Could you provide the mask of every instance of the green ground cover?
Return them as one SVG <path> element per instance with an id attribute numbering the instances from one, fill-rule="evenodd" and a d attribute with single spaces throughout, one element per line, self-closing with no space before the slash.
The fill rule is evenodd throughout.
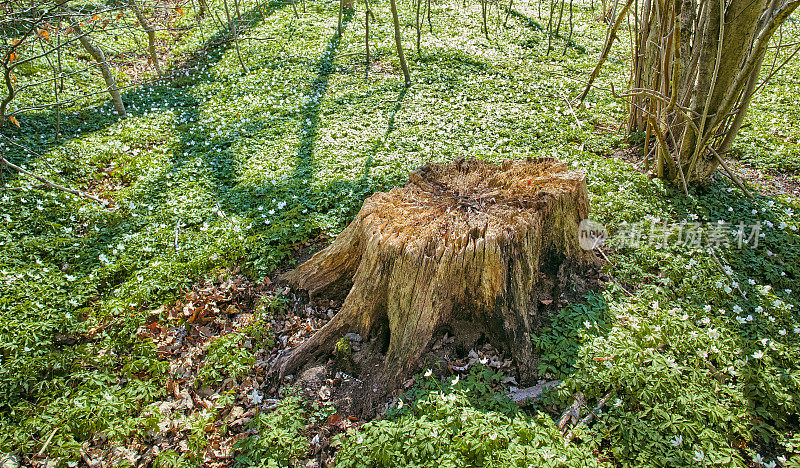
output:
<path id="1" fill-rule="evenodd" d="M 455 385 L 424 380 L 405 407 L 344 436 L 338 459 L 340 466 L 392 466 L 401 455 L 408 466 L 612 466 L 752 466 L 759 461 L 800 467 L 800 283 L 800 204 L 789 196 L 747 198 L 724 179 L 686 198 L 610 154 L 625 146 L 624 103 L 599 88 L 588 95 L 587 108 L 573 110 L 567 101 L 578 94 L 601 49 L 605 29 L 586 5 L 576 6 L 573 43 L 557 37 L 550 55 L 535 4 L 515 5 L 504 28 L 505 11 L 493 9 L 490 41 L 479 31 L 480 6 L 434 2 L 432 33 L 425 31 L 419 52 L 408 42 L 413 84 L 405 90 L 393 50 L 388 4 L 376 3 L 371 46 L 376 60 L 366 77 L 362 58 L 363 12 L 345 16 L 343 36 L 336 35 L 336 3 L 311 1 L 296 19 L 288 2 L 273 1 L 265 7 L 244 3 L 251 19 L 239 43 L 249 72 L 244 74 L 233 47 L 210 21 L 180 36 L 169 62 L 170 77 L 154 84 L 126 88 L 123 97 L 131 115 L 117 120 L 109 102 L 65 110 L 58 139 L 52 110 L 19 114 L 20 127 L 3 128 L 0 150 L 15 163 L 66 185 L 88 188 L 112 201 L 111 209 L 39 186 L 34 180 L 3 171 L 0 219 L 0 453 L 35 454 L 56 426 L 47 454 L 65 464 L 79 461 L 81 444 L 99 434 L 122 446 L 159 424 L 149 409 L 164 397 L 169 371 L 152 344 L 135 333 L 153 311 L 215 268 L 236 266 L 254 280 L 265 277 L 303 242 L 338 233 L 370 194 L 405 182 L 407 172 L 426 162 L 468 157 L 492 160 L 552 155 L 587 173 L 592 216 L 616 233 L 628 223 L 730 223 L 763 224 L 757 246 L 645 245 L 614 248 L 606 269 L 617 281 L 564 310 L 535 341 L 541 354 L 541 375 L 564 381 L 539 407 L 520 412 L 492 402 L 499 396 L 479 389 L 491 375 L 466 378 Z M 759 168 L 785 171 L 796 178 L 800 167 L 796 101 L 800 80 L 796 60 L 758 98 L 737 146 L 742 160 Z M 259 415 L 251 424 L 262 436 L 245 439 L 237 448 L 240 463 L 285 466 L 303 459 L 308 442 L 302 429 L 320 415 L 289 398 L 272 412 Z M 609 405 L 567 445 L 544 410 L 548 404 L 564 408 L 577 390 L 593 402 L 610 393 Z M 628 44 L 619 41 L 599 81 L 600 88 L 625 88 Z M 161 464 L 200 465 L 205 446 L 198 444 L 163 455 Z M 412 38 L 412 13 L 404 11 L 405 33 Z M 190 421 L 197 441 L 207 426 Z M 22 81 L 46 72 L 33 67 Z"/>

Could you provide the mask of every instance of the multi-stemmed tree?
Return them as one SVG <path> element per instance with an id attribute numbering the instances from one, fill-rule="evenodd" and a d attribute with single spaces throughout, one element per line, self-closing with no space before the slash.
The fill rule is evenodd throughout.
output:
<path id="1" fill-rule="evenodd" d="M 655 164 L 653 170 L 656 176 L 681 186 L 686 192 L 690 186 L 704 184 L 721 165 L 735 183 L 746 189 L 726 165 L 723 157 L 731 148 L 744 119 L 753 95 L 763 84 L 760 71 L 765 54 L 773 36 L 800 4 L 800 0 L 627 0 L 609 29 L 607 40 L 599 61 L 579 99 L 584 99 L 609 53 L 620 26 L 633 6 L 636 25 L 630 90 L 623 96 L 629 99 L 628 131 L 645 133 L 644 155 L 647 160 L 654 153 Z M 763 80 L 770 78 L 776 70 L 772 69 Z"/>
<path id="2" fill-rule="evenodd" d="M 686 188 L 707 181 L 721 164 L 730 173 L 722 158 L 731 148 L 753 95 L 759 87 L 761 66 L 773 35 L 800 4 L 800 0 L 681 0 L 661 1 L 645 0 L 640 6 L 637 22 L 639 27 L 634 47 L 632 86 L 627 95 L 630 99 L 628 130 L 645 132 L 648 137 L 654 137 L 655 175 Z M 645 149 L 652 138 L 646 138 Z"/>

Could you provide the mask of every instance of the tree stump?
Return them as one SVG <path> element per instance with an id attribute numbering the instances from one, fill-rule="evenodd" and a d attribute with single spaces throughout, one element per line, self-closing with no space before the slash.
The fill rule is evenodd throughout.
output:
<path id="1" fill-rule="evenodd" d="M 338 339 L 351 332 L 367 337 L 382 337 L 383 366 L 371 370 L 372 381 L 392 385 L 413 370 L 434 337 L 445 331 L 457 335 L 462 329 L 473 335 L 477 332 L 513 358 L 523 383 L 534 379 L 536 366 L 531 340 L 541 303 L 548 304 L 558 296 L 568 277 L 593 264 L 594 255 L 579 246 L 578 225 L 588 214 L 588 198 L 584 175 L 549 157 L 492 164 L 475 160 L 425 166 L 410 174 L 408 185 L 369 197 L 352 223 L 329 246 L 295 269 L 282 276 L 292 287 L 308 291 L 310 297 L 346 297 L 339 312 L 313 336 L 293 350 L 282 365 L 281 375 L 291 374 L 305 363 L 332 351 Z"/>

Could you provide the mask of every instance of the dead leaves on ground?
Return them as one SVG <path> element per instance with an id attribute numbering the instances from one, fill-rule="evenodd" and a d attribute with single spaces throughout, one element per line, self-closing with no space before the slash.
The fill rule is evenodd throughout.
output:
<path id="1" fill-rule="evenodd" d="M 215 467 L 229 466 L 233 461 L 235 442 L 250 435 L 248 424 L 258 412 L 275 410 L 279 401 L 276 388 L 268 388 L 268 372 L 286 351 L 307 339 L 334 315 L 339 304 L 309 305 L 293 296 L 290 290 L 272 285 L 267 277 L 256 284 L 237 271 L 220 270 L 211 278 L 205 279 L 186 291 L 179 302 L 150 311 L 148 321 L 136 331 L 139 338 L 153 341 L 160 357 L 169 363 L 165 398 L 152 406 L 144 413 L 158 419 L 157 430 L 124 446 L 125 458 L 137 466 L 147 466 L 161 453 L 170 450 L 200 458 L 202 466 Z M 252 350 L 255 360 L 252 370 L 239 378 L 228 377 L 219 385 L 209 385 L 198 379 L 207 357 L 209 345 L 228 334 L 241 334 L 243 346 Z M 327 421 L 313 423 L 305 432 L 309 440 L 309 456 L 322 461 L 332 458 L 331 437 L 358 425 L 358 419 L 336 415 Z M 269 328 L 274 337 L 273 345 L 266 349 L 253 347 L 254 339 L 247 334 L 261 307 L 271 301 L 292 306 L 278 308 L 269 320 Z M 122 449 L 98 443 L 95 447 L 89 444 L 83 450 L 91 460 L 105 463 Z M 201 428 L 206 446 L 199 451 L 192 437 Z M 253 391 L 266 397 L 253 400 Z"/>
<path id="2" fill-rule="evenodd" d="M 269 412 L 276 409 L 280 400 L 280 383 L 268 376 L 281 357 L 311 336 L 334 316 L 341 304 L 337 302 L 308 303 L 295 295 L 287 288 L 273 284 L 267 279 L 255 283 L 237 271 L 221 270 L 184 292 L 180 301 L 151 311 L 145 323 L 136 332 L 139 339 L 152 341 L 160 358 L 167 363 L 165 394 L 161 400 L 147 407 L 141 416 L 154 421 L 155 428 L 135 435 L 122 446 L 114 445 L 100 433 L 82 445 L 81 455 L 86 466 L 100 467 L 124 460 L 135 466 L 150 466 L 159 455 L 171 450 L 198 461 L 202 466 L 219 467 L 232 465 L 237 441 L 251 435 L 249 423 L 260 412 Z M 220 383 L 209 384 L 198 379 L 207 361 L 209 347 L 216 341 L 231 334 L 240 334 L 242 346 L 255 357 L 252 369 L 237 378 L 228 376 Z M 337 449 L 336 436 L 358 427 L 364 422 L 352 416 L 335 413 L 327 418 L 313 419 L 303 432 L 309 442 L 305 460 L 315 466 L 330 466 Z M 432 347 L 445 357 L 441 374 L 462 374 L 478 363 L 498 369 L 508 369 L 510 361 L 488 344 L 462 358 L 444 351 L 452 346 L 453 336 L 445 335 Z M 333 375 L 332 366 L 325 366 L 307 399 L 322 407 L 333 408 L 333 402 L 347 392 L 348 384 L 353 378 L 338 372 Z M 265 321 L 265 315 L 271 336 L 270 345 L 261 347 L 251 334 L 255 320 Z M 280 304 L 267 312 L 263 309 L 267 303 Z M 516 382 L 502 382 L 503 387 Z M 406 389 L 415 383 L 411 378 Z"/>

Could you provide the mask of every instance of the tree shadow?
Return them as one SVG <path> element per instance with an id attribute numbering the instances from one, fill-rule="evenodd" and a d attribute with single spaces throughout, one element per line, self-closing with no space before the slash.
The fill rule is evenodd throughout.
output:
<path id="1" fill-rule="evenodd" d="M 314 152 L 320 120 L 321 105 L 328 88 L 329 77 L 335 70 L 334 61 L 342 36 L 353 16 L 354 9 L 344 9 L 341 25 L 341 29 L 336 32 L 330 40 L 316 65 L 316 76 L 312 83 L 308 92 L 305 96 L 301 111 L 299 116 L 301 120 L 299 132 L 300 143 L 296 157 L 296 166 L 292 177 L 295 182 L 302 184 L 307 184 L 314 178 Z"/>
<path id="2" fill-rule="evenodd" d="M 389 115 L 387 127 L 381 139 L 374 143 L 372 147 L 368 151 L 364 166 L 360 180 L 361 183 L 366 183 L 369 175 L 369 172 L 374 163 L 374 159 L 380 149 L 388 137 L 395 127 L 395 121 L 396 115 L 402 107 L 402 102 L 407 94 L 409 87 L 405 85 L 395 100 L 395 105 L 389 113 Z"/>
<path id="3" fill-rule="evenodd" d="M 278 10 L 291 4 L 291 0 L 271 0 L 267 5 L 259 5 L 245 12 L 237 19 L 233 19 L 206 40 L 201 47 L 196 50 L 188 57 L 165 71 L 164 77 L 156 80 L 152 83 L 129 87 L 121 94 L 128 114 L 132 116 L 140 116 L 151 110 L 151 106 L 166 103 L 180 108 L 197 109 L 198 102 L 193 96 L 179 90 L 212 81 L 211 75 L 199 73 L 218 62 L 233 45 L 234 36 L 234 22 L 249 28 L 264 20 Z M 87 134 L 101 130 L 117 123 L 120 119 L 110 114 L 99 116 L 99 111 L 111 105 L 106 101 L 77 111 L 74 120 L 62 116 L 61 129 L 62 137 L 42 143 L 36 136 L 49 133 L 55 134 L 57 114 L 55 109 L 18 116 L 25 124 L 19 128 L 7 125 L 0 129 L 0 135 L 19 140 L 32 151 L 10 151 L 8 155 L 15 163 L 23 163 L 29 158 L 45 152 L 72 139 L 77 139 Z"/>
<path id="4" fill-rule="evenodd" d="M 122 94 L 130 118 L 143 116 L 149 112 L 171 109 L 176 112 L 178 120 L 186 121 L 188 125 L 176 127 L 179 142 L 173 147 L 172 166 L 155 183 L 137 184 L 127 189 L 126 198 L 163 207 L 170 196 L 164 189 L 170 174 L 178 172 L 191 162 L 186 155 L 203 142 L 194 140 L 189 131 L 192 123 L 197 122 L 202 103 L 192 93 L 194 88 L 215 79 L 207 70 L 220 60 L 233 45 L 233 24 L 229 23 L 209 38 L 187 58 L 169 69 L 163 78 L 152 83 L 129 88 Z M 19 165 L 29 165 L 43 154 L 71 141 L 108 128 L 121 120 L 101 111 L 111 105 L 106 102 L 76 112 L 74 117 L 63 119 L 61 123 L 62 134 L 60 138 L 42 142 L 40 135 L 55 134 L 56 122 L 56 110 L 33 113 L 20 117 L 24 124 L 21 128 L 5 126 L 0 132 L 6 139 L 19 144 L 3 155 Z M 141 222 L 129 216 L 107 216 L 112 222 L 96 233 L 90 233 L 81 240 L 84 250 L 101 250 L 111 240 L 140 228 Z M 232 155 L 222 151 L 206 162 L 216 169 L 210 172 L 215 186 L 223 190 L 233 177 Z M 252 27 L 278 10 L 291 4 L 291 0 L 272 0 L 268 4 L 256 6 L 243 14 L 238 21 L 241 26 Z M 79 173 L 80 181 L 71 176 L 72 167 L 61 167 L 57 183 L 67 179 L 69 185 L 92 184 L 91 174 Z M 99 295 L 124 281 L 130 272 L 120 272 L 98 291 Z M 86 272 L 102 267 L 97 257 L 91 257 L 79 267 Z M 0 182 L 6 183 L 21 176 L 16 172 L 2 170 L 0 174 Z M 45 260 L 56 253 L 43 251 L 35 253 Z M 202 156 L 210 157 L 206 151 Z"/>
<path id="5" fill-rule="evenodd" d="M 563 40 L 566 46 L 576 51 L 581 54 L 586 54 L 586 50 L 585 47 L 577 43 L 570 38 L 566 37 L 561 34 L 555 34 L 549 31 L 535 20 L 513 8 L 509 8 L 503 4 L 498 6 L 509 15 L 520 21 L 524 26 L 533 31 L 542 33 L 546 36 L 549 35 L 556 39 Z M 528 46 L 531 41 L 538 42 L 534 40 L 529 40 L 522 44 Z"/>
<path id="6" fill-rule="evenodd" d="M 780 229 L 781 219 L 793 206 L 761 194 L 751 188 L 755 198 L 749 198 L 720 175 L 706 187 L 691 191 L 688 197 L 677 187 L 656 188 L 656 182 L 646 181 L 625 193 L 629 199 L 644 195 L 641 210 L 636 216 L 660 216 L 667 221 L 649 219 L 650 224 L 696 223 L 704 229 L 700 246 L 685 246 L 691 239 L 672 237 L 665 247 L 657 248 L 627 246 L 618 250 L 610 259 L 617 264 L 612 271 L 617 277 L 638 286 L 634 299 L 617 301 L 625 308 L 625 302 L 633 302 L 636 317 L 650 327 L 675 327 L 679 321 L 681 332 L 671 332 L 671 338 L 658 348 L 663 357 L 672 357 L 680 364 L 696 367 L 697 373 L 682 372 L 680 386 L 663 385 L 675 376 L 667 370 L 656 374 L 651 367 L 626 372 L 640 380 L 605 382 L 590 389 L 594 398 L 614 390 L 627 404 L 666 408 L 665 412 L 648 416 L 641 426 L 620 427 L 619 447 L 636 454 L 646 446 L 667 445 L 668 437 L 658 440 L 659 434 L 647 432 L 647 427 L 677 418 L 706 427 L 732 446 L 737 446 L 745 460 L 751 458 L 743 448 L 774 450 L 776 434 L 796 432 L 800 427 L 797 407 L 785 404 L 776 394 L 793 394 L 800 388 L 797 383 L 783 376 L 798 372 L 798 363 L 766 343 L 772 342 L 779 348 L 797 341 L 791 336 L 798 321 L 797 311 L 784 309 L 780 304 L 799 304 L 800 298 L 796 286 L 800 273 L 800 235 L 786 226 Z M 707 406 L 702 394 L 685 406 L 674 405 L 682 390 L 706 386 L 722 388 L 719 401 Z M 699 363 L 681 339 L 701 336 L 697 351 L 704 354 Z M 740 425 L 721 422 L 721 416 L 709 415 L 707 410 L 748 421 Z M 740 222 L 744 227 L 744 243 L 740 248 L 736 238 Z M 711 352 L 704 353 L 708 342 L 701 339 L 712 335 L 725 340 L 711 339 Z M 650 333 L 632 333 L 636 341 L 646 341 Z M 612 363 L 620 368 L 631 365 L 629 355 L 625 361 Z M 615 223 L 629 216 L 613 214 Z M 683 434 L 688 425 L 676 430 Z M 686 313 L 685 318 L 669 317 Z M 719 237 L 709 240 L 714 231 Z M 781 376 L 779 385 L 774 377 Z M 650 241 L 643 238 L 640 245 Z"/>

